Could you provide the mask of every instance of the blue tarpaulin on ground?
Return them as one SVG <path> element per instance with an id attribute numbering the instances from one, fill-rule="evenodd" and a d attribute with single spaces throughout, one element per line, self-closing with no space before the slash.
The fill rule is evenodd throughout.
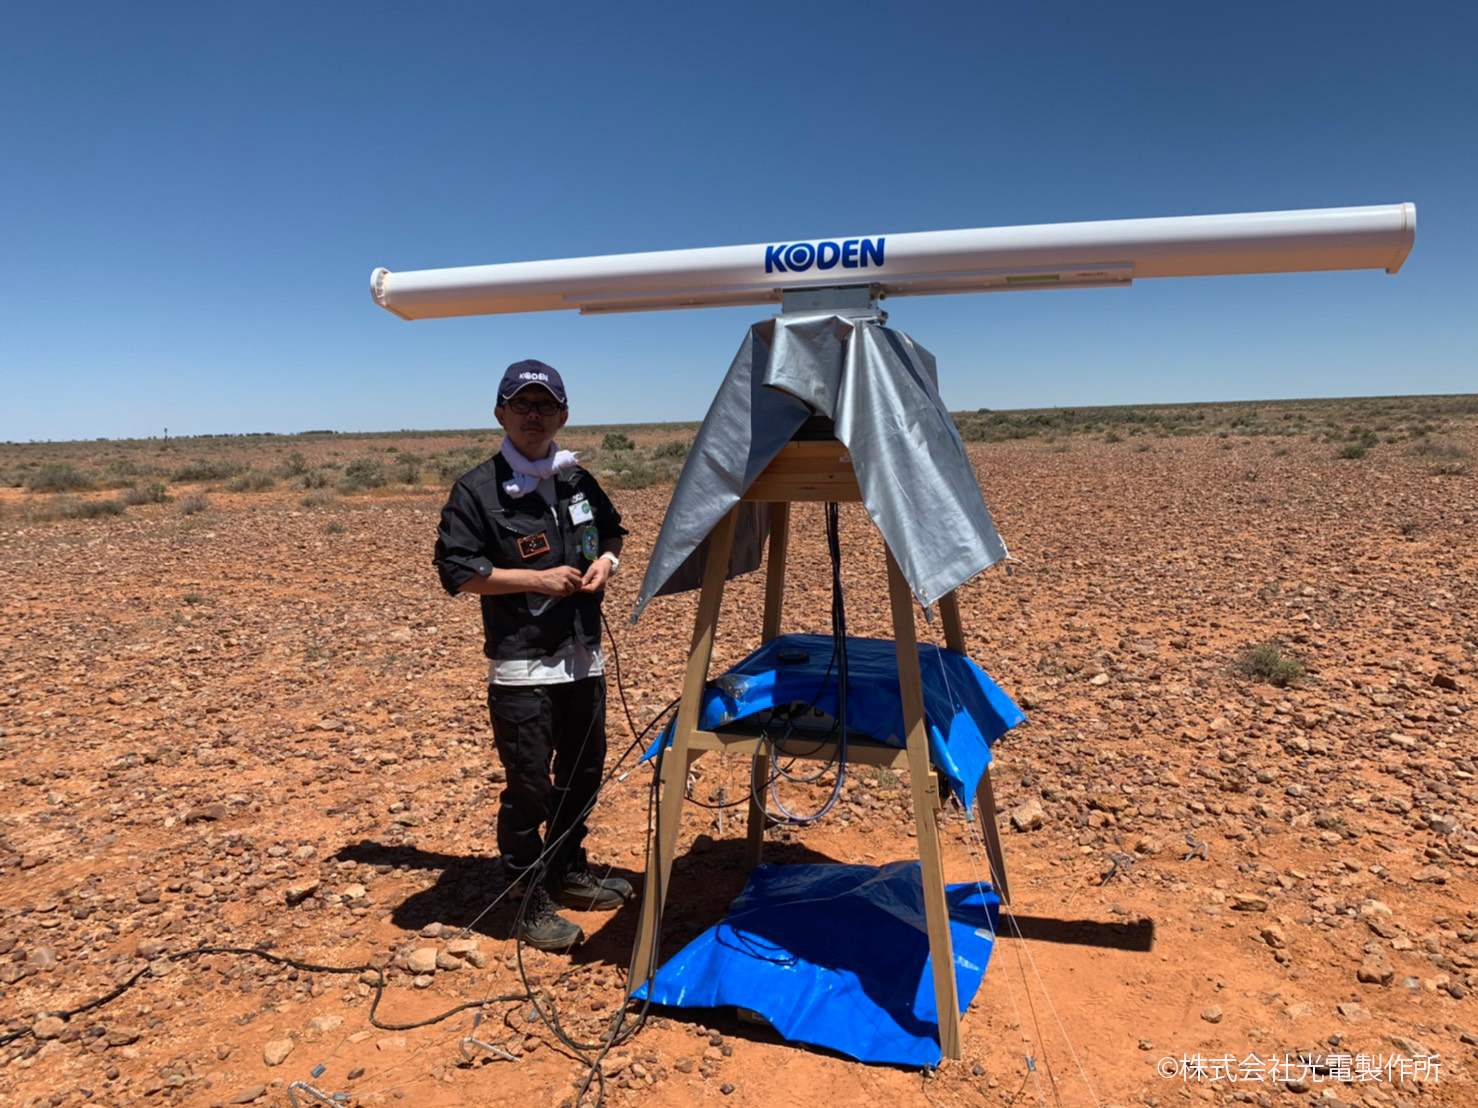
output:
<path id="1" fill-rule="evenodd" d="M 911 1066 L 938 1065 L 942 1056 L 918 861 L 882 865 L 758 865 L 725 919 L 702 934 L 660 968 L 652 984 L 653 1002 L 684 1007 L 736 1006 L 758 1013 L 785 1038 L 828 1048 L 865 1062 Z M 993 945 L 1000 901 L 988 886 L 958 885 L 947 888 L 956 982 L 962 1014 L 980 986 Z M 643 1000 L 647 986 L 632 995 Z"/>
<path id="2" fill-rule="evenodd" d="M 967 656 L 929 643 L 918 646 L 931 765 L 943 774 L 951 790 L 969 810 L 981 774 L 990 762 L 990 744 L 1026 719 L 1014 702 Z M 793 704 L 812 705 L 834 717 L 838 715 L 838 667 L 831 635 L 794 634 L 780 636 L 759 648 L 717 680 L 705 691 L 698 726 L 707 731 L 778 706 Z M 848 675 L 847 727 L 886 744 L 904 746 L 905 736 L 894 641 L 846 637 Z M 671 724 L 645 754 L 648 758 L 671 741 Z"/>

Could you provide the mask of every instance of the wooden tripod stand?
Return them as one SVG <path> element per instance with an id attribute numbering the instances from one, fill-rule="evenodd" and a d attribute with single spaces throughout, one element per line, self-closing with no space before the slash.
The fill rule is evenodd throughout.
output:
<path id="1" fill-rule="evenodd" d="M 909 768 L 942 1055 L 960 1058 L 959 1007 L 936 814 L 940 807 L 939 783 L 929 761 L 912 594 L 891 550 L 887 552 L 888 581 L 906 741 L 903 749 L 874 744 L 849 744 L 848 761 Z M 755 738 L 701 730 L 698 723 L 736 526 L 738 506 L 724 516 L 712 533 L 671 747 L 662 759 L 656 849 L 651 854 L 628 987 L 633 991 L 653 977 L 658 924 L 667 892 L 689 768 L 705 751 L 752 750 Z M 786 445 L 743 495 L 743 500 L 772 502 L 762 634 L 765 643 L 779 635 L 788 540 L 789 504 L 797 502 L 861 502 L 860 490 L 844 445 L 834 440 L 796 441 Z M 1003 901 L 1010 902 L 988 765 L 977 789 L 977 804 L 994 886 Z M 957 599 L 952 592 L 938 601 L 948 648 L 964 654 L 964 640 Z M 766 816 L 752 792 L 749 808 L 746 857 L 751 867 L 760 861 Z M 769 754 L 763 747 L 755 762 L 757 779 L 769 777 Z M 809 755 L 823 760 L 834 755 L 834 742 Z"/>

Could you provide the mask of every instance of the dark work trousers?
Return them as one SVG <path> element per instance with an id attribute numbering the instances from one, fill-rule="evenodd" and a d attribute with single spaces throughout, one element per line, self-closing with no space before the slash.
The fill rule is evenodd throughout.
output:
<path id="1" fill-rule="evenodd" d="M 488 703 L 495 744 L 507 778 L 497 817 L 497 842 L 507 878 L 511 883 L 539 861 L 547 845 L 549 849 L 548 872 L 558 875 L 580 847 L 586 833 L 586 816 L 595 803 L 603 772 L 606 749 L 604 676 L 564 683 L 534 686 L 488 685 Z"/>

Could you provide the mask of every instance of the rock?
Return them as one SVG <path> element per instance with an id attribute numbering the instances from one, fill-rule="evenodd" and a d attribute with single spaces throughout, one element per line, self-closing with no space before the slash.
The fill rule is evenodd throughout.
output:
<path id="1" fill-rule="evenodd" d="M 1043 826 L 1045 819 L 1045 813 L 1040 805 L 1035 802 L 1029 802 L 1011 811 L 1010 819 L 1013 826 L 1019 833 L 1037 829 Z"/>
<path id="2" fill-rule="evenodd" d="M 292 1039 L 285 1038 L 268 1041 L 265 1045 L 263 1051 L 264 1062 L 269 1066 L 275 1067 L 285 1061 L 296 1045 Z"/>
<path id="3" fill-rule="evenodd" d="M 463 938 L 448 941 L 445 948 L 447 953 L 455 957 L 463 957 L 467 954 L 478 949 L 478 940 Z"/>
<path id="4" fill-rule="evenodd" d="M 308 1030 L 315 1032 L 331 1032 L 343 1024 L 343 1017 L 332 1015 L 313 1017 L 308 1024 Z"/>
<path id="5" fill-rule="evenodd" d="M 184 823 L 188 825 L 199 822 L 218 821 L 226 818 L 230 809 L 223 803 L 217 802 L 196 807 L 187 811 L 184 817 Z"/>
<path id="6" fill-rule="evenodd" d="M 298 904 L 317 893 L 322 885 L 318 879 L 311 879 L 296 883 L 287 887 L 285 894 L 286 903 L 290 906 Z"/>
<path id="7" fill-rule="evenodd" d="M 451 971 L 459 970 L 467 964 L 460 959 L 444 951 L 437 953 L 435 961 L 435 968 L 440 970 Z"/>
<path id="8" fill-rule="evenodd" d="M 66 1030 L 66 1023 L 57 1016 L 47 1015 L 36 1020 L 32 1025 L 31 1030 L 36 1039 L 42 1041 L 56 1039 Z"/>
<path id="9" fill-rule="evenodd" d="M 252 1103 L 265 1095 L 268 1087 L 264 1084 L 258 1084 L 243 1090 L 232 1097 L 227 1103 L 235 1105 Z"/>
<path id="10" fill-rule="evenodd" d="M 1287 944 L 1286 937 L 1281 928 L 1275 924 L 1270 924 L 1263 927 L 1260 932 L 1260 936 L 1267 945 L 1275 950 L 1285 949 Z"/>
<path id="11" fill-rule="evenodd" d="M 139 1030 L 131 1028 L 116 1028 L 109 1028 L 104 1037 L 108 1045 L 114 1047 L 125 1046 L 137 1042 L 141 1035 Z"/>
<path id="12" fill-rule="evenodd" d="M 341 895 L 345 901 L 354 901 L 364 899 L 367 894 L 367 891 L 364 885 L 356 883 L 348 886 L 342 891 Z"/>
<path id="13" fill-rule="evenodd" d="M 1164 845 L 1162 841 L 1151 835 L 1144 835 L 1137 840 L 1134 847 L 1134 851 L 1139 854 L 1149 856 L 1158 854 L 1163 851 Z"/>
<path id="14" fill-rule="evenodd" d="M 151 960 L 159 956 L 166 949 L 166 945 L 163 941 L 156 939 L 143 939 L 136 945 L 135 952 L 138 957 Z"/>
<path id="15" fill-rule="evenodd" d="M 1214 1024 L 1220 1023 L 1223 1017 L 1222 1010 L 1217 1006 L 1212 1005 L 1203 1009 L 1201 1013 L 1201 1017 L 1204 1021 Z"/>
<path id="16" fill-rule="evenodd" d="M 424 973 L 416 976 L 412 979 L 412 984 L 414 988 L 421 989 L 429 988 L 434 982 L 434 977 L 428 973 Z"/>
<path id="17" fill-rule="evenodd" d="M 1270 903 L 1265 897 L 1249 894 L 1234 894 L 1232 908 L 1237 911 L 1252 912 L 1267 912 Z"/>
<path id="18" fill-rule="evenodd" d="M 407 959 L 408 970 L 414 974 L 425 974 L 434 972 L 437 967 L 437 958 L 438 952 L 435 947 L 420 947 L 412 950 Z"/>
<path id="19" fill-rule="evenodd" d="M 1355 1002 L 1342 1002 L 1336 1005 L 1336 1009 L 1343 1018 L 1353 1021 L 1366 1021 L 1371 1019 L 1371 1012 Z"/>
<path id="20" fill-rule="evenodd" d="M 1389 985 L 1394 977 L 1394 969 L 1384 954 L 1379 951 L 1366 956 L 1357 973 L 1357 978 L 1360 982 L 1383 985 Z"/>
<path id="21" fill-rule="evenodd" d="M 1421 868 L 1412 875 L 1412 881 L 1424 883 L 1446 884 L 1450 875 L 1443 867 L 1433 864 Z"/>
<path id="22" fill-rule="evenodd" d="M 1459 691 L 1461 687 L 1460 683 L 1454 678 L 1445 674 L 1437 674 L 1432 677 L 1431 682 L 1433 686 L 1449 691 Z"/>
<path id="23" fill-rule="evenodd" d="M 691 1057 L 683 1056 L 676 1059 L 673 1064 L 674 1070 L 681 1073 L 687 1074 L 692 1072 L 695 1065 L 694 1061 Z"/>
<path id="24" fill-rule="evenodd" d="M 463 955 L 463 959 L 470 965 L 478 969 L 486 968 L 489 962 L 489 958 L 486 952 L 479 950 L 472 950 Z"/>

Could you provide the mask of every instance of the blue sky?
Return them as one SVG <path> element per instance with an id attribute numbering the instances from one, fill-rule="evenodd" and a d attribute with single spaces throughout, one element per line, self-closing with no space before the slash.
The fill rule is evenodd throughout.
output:
<path id="1" fill-rule="evenodd" d="M 537 356 L 565 371 L 575 422 L 699 420 L 758 307 L 593 317 L 564 312 L 404 323 L 371 303 L 371 268 L 396 270 L 647 250 L 953 228 L 1415 201 L 1420 211 L 1416 247 L 1400 275 L 1361 272 L 1142 281 L 1129 288 L 891 300 L 891 322 L 937 354 L 944 397 L 953 409 L 1478 391 L 1478 319 L 1472 274 L 1478 253 L 1477 8 L 1463 3 L 853 3 L 830 4 L 56 4 L 12 6 L 0 44 L 0 440 L 262 431 L 424 429 L 488 425 L 493 385 L 508 361 Z"/>

